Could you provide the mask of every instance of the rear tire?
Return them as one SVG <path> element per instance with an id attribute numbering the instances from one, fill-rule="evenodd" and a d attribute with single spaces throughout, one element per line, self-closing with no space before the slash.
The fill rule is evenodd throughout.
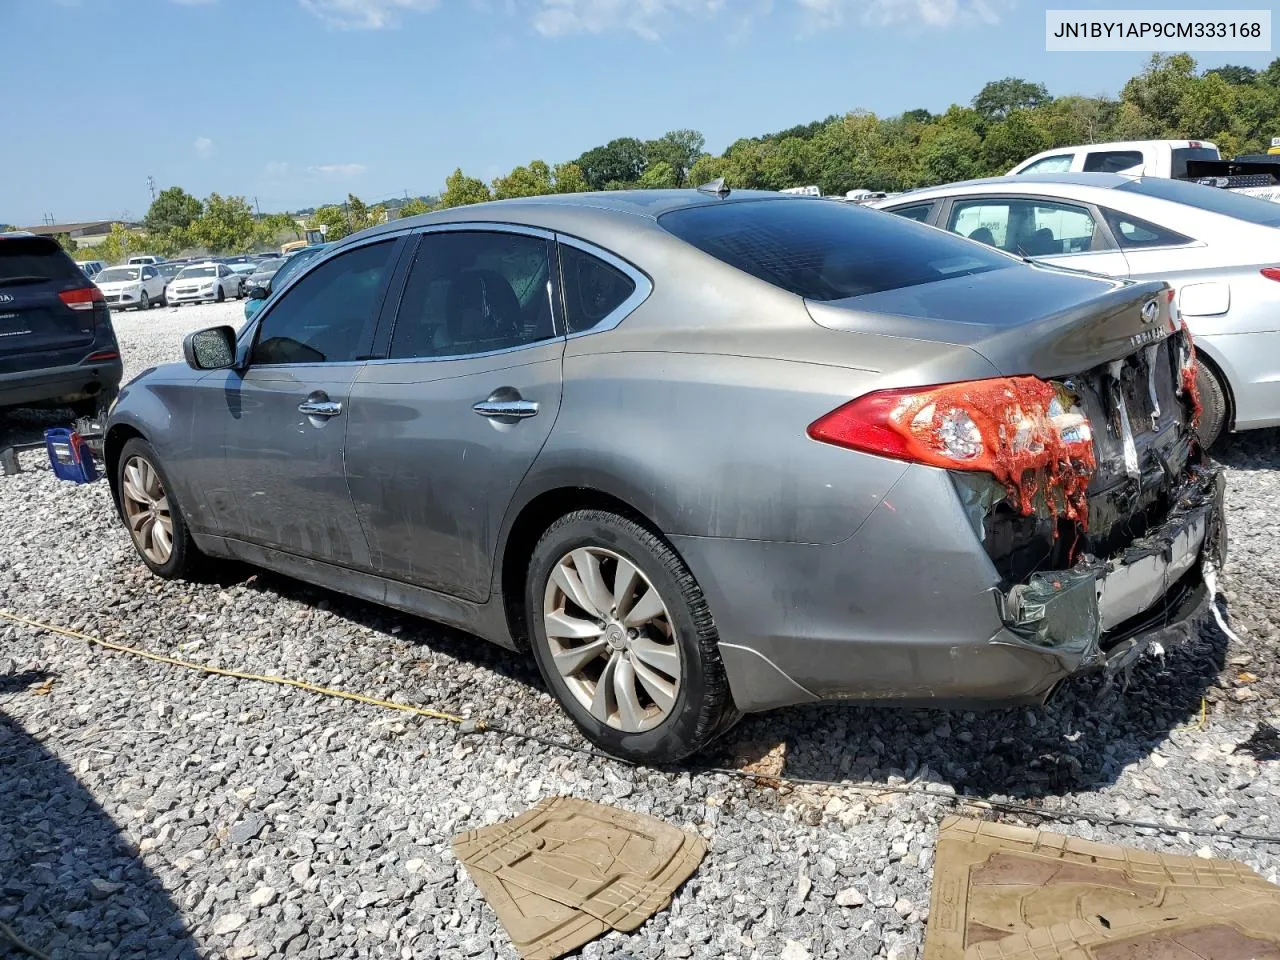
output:
<path id="1" fill-rule="evenodd" d="M 1201 406 L 1201 416 L 1197 431 L 1202 447 L 1208 450 L 1219 439 L 1226 428 L 1228 419 L 1229 405 L 1225 387 L 1214 371 L 1206 364 L 1202 362 L 1197 364 L 1196 382 Z"/>
<path id="2" fill-rule="evenodd" d="M 116 490 L 118 511 L 139 557 L 153 573 L 165 579 L 191 579 L 207 560 L 192 540 L 184 515 L 166 475 L 151 445 L 138 436 L 126 441 L 117 461 Z"/>
<path id="3" fill-rule="evenodd" d="M 138 310 L 147 310 L 151 309 L 151 302 L 149 296 L 145 290 L 141 292 Z"/>
<path id="4" fill-rule="evenodd" d="M 223 286 L 219 284 L 216 295 L 215 302 L 222 303 L 225 299 L 225 290 Z"/>
<path id="5" fill-rule="evenodd" d="M 718 647 L 718 633 L 702 592 L 683 560 L 660 538 L 630 519 L 601 510 L 580 510 L 564 516 L 550 526 L 535 547 L 526 580 L 527 627 L 536 661 L 548 688 L 588 740 L 609 754 L 637 763 L 676 762 L 706 747 L 736 716 Z"/>

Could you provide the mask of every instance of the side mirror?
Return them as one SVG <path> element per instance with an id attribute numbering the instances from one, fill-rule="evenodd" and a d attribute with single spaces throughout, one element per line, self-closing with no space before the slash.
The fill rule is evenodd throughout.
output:
<path id="1" fill-rule="evenodd" d="M 183 352 L 187 364 L 194 369 L 199 370 L 229 369 L 234 366 L 236 357 L 236 332 L 231 326 L 223 325 L 192 332 L 186 336 L 183 343 Z"/>
<path id="2" fill-rule="evenodd" d="M 260 285 L 249 288 L 248 295 L 250 299 L 262 300 L 267 298 L 269 295 L 269 290 L 265 287 Z"/>

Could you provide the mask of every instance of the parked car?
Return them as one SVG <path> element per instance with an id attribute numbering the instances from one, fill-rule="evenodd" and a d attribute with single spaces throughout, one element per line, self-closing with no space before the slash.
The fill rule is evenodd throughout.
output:
<path id="1" fill-rule="evenodd" d="M 155 265 L 164 262 L 164 258 L 153 255 L 138 255 L 129 258 L 127 262 L 131 265 L 140 265 L 144 264 L 151 265 Z"/>
<path id="2" fill-rule="evenodd" d="M 70 406 L 77 415 L 92 416 L 116 395 L 122 375 L 122 363 L 104 296 L 53 239 L 40 236 L 0 236 L 0 408 L 23 406 Z"/>
<path id="3" fill-rule="evenodd" d="M 167 285 L 178 275 L 185 266 L 185 262 L 173 262 L 167 261 L 164 263 L 156 265 L 156 269 Z"/>
<path id="4" fill-rule="evenodd" d="M 917 190 L 877 204 L 884 209 L 944 228 L 1014 253 L 1065 267 L 1142 280 L 1167 280 L 1176 291 L 1178 309 L 1194 336 L 1199 359 L 1197 382 L 1202 411 L 1199 434 L 1207 447 L 1223 432 L 1280 425 L 1280 322 L 1280 207 L 1262 200 L 1214 188 L 1169 179 L 1108 174 L 1046 174 L 995 178 Z"/>
<path id="5" fill-rule="evenodd" d="M 165 289 L 168 302 L 175 305 L 207 301 L 221 302 L 228 298 L 241 298 L 244 294 L 243 278 L 223 263 L 205 262 L 185 266 Z"/>
<path id="6" fill-rule="evenodd" d="M 231 271 L 244 280 L 247 280 L 249 276 L 256 272 L 258 265 L 257 261 L 246 260 L 242 261 L 232 262 L 227 264 Z"/>
<path id="7" fill-rule="evenodd" d="M 186 577 L 203 557 L 232 557 L 452 624 L 503 645 L 531 651 L 551 692 L 594 744 L 635 761 L 672 760 L 702 748 L 741 712 L 834 698 L 938 703 L 1040 701 L 1066 677 L 1085 669 L 1122 669 L 1165 629 L 1205 611 L 1202 561 L 1221 563 L 1222 476 L 1193 441 L 1190 342 L 1171 313 L 1169 287 L 1056 270 L 863 206 L 722 189 L 555 196 L 459 208 L 390 222 L 347 238 L 306 264 L 239 333 L 227 325 L 191 333 L 183 344 L 187 363 L 154 368 L 126 386 L 105 430 L 105 468 L 139 556 L 160 577 Z M 1118 403 L 1123 433 L 1108 426 Z"/>
<path id="8" fill-rule="evenodd" d="M 81 270 L 87 278 L 92 279 L 107 266 L 102 260 L 88 260 L 86 261 L 77 261 L 76 264 Z"/>
<path id="9" fill-rule="evenodd" d="M 255 288 L 270 289 L 270 283 L 271 279 L 285 262 L 284 258 L 276 257 L 262 260 L 257 263 L 253 272 L 247 275 L 245 281 L 246 293 L 250 295 Z"/>
<path id="10" fill-rule="evenodd" d="M 136 309 L 145 310 L 157 305 L 166 305 L 165 281 L 155 266 L 147 265 L 108 267 L 96 275 L 93 282 L 102 290 L 107 305 L 121 309 Z"/>
<path id="11" fill-rule="evenodd" d="M 261 308 L 264 302 L 276 289 L 280 289 L 290 276 L 321 253 L 330 248 L 333 244 L 321 244 L 299 249 L 285 257 L 272 275 L 265 284 L 260 282 L 255 285 L 246 284 L 246 291 L 248 298 L 244 306 L 245 320 L 251 320 Z"/>

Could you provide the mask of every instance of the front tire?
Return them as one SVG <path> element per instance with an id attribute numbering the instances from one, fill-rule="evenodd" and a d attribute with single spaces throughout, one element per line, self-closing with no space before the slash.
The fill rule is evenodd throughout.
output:
<path id="1" fill-rule="evenodd" d="M 215 302 L 220 303 L 224 302 L 225 298 L 225 290 L 222 284 L 219 284 L 217 290 Z"/>
<path id="2" fill-rule="evenodd" d="M 152 572 L 165 579 L 189 579 L 199 569 L 203 558 L 191 537 L 181 508 L 172 492 L 168 479 L 151 445 L 138 436 L 127 441 L 120 453 L 117 465 L 116 484 L 118 510 L 139 556 Z"/>
<path id="3" fill-rule="evenodd" d="M 151 301 L 146 291 L 145 290 L 141 292 L 138 310 L 147 310 L 151 309 Z"/>
<path id="4" fill-rule="evenodd" d="M 1227 425 L 1229 407 L 1226 390 L 1221 380 L 1211 368 L 1201 361 L 1196 366 L 1196 382 L 1201 408 L 1201 414 L 1197 432 L 1202 447 L 1207 450 L 1219 439 Z"/>
<path id="5" fill-rule="evenodd" d="M 632 520 L 604 511 L 582 509 L 553 522 L 535 547 L 526 582 L 528 629 L 536 662 L 548 687 L 588 740 L 613 755 L 640 764 L 678 761 L 702 749 L 723 729 L 734 710 L 718 647 L 718 633 L 704 597 L 687 566 L 663 540 Z"/>

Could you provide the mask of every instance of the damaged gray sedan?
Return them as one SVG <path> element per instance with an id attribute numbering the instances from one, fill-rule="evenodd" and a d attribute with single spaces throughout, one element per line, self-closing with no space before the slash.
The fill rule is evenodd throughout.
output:
<path id="1" fill-rule="evenodd" d="M 1114 280 L 1037 265 L 880 211 L 807 199 L 720 189 L 555 196 L 472 206 L 392 222 L 343 240 L 276 291 L 244 329 L 212 328 L 188 337 L 185 363 L 148 371 L 125 388 L 106 425 L 106 465 L 118 508 L 143 561 L 161 577 L 183 577 L 207 557 L 232 557 L 456 626 L 534 657 L 550 690 L 591 741 L 636 762 L 676 760 L 702 748 L 741 713 L 833 698 L 936 704 L 1039 702 L 1072 673 L 1127 665 L 1161 632 L 1193 624 L 1209 598 L 1206 577 L 1224 553 L 1221 477 L 1197 447 L 1194 348 L 1163 283 Z"/>

